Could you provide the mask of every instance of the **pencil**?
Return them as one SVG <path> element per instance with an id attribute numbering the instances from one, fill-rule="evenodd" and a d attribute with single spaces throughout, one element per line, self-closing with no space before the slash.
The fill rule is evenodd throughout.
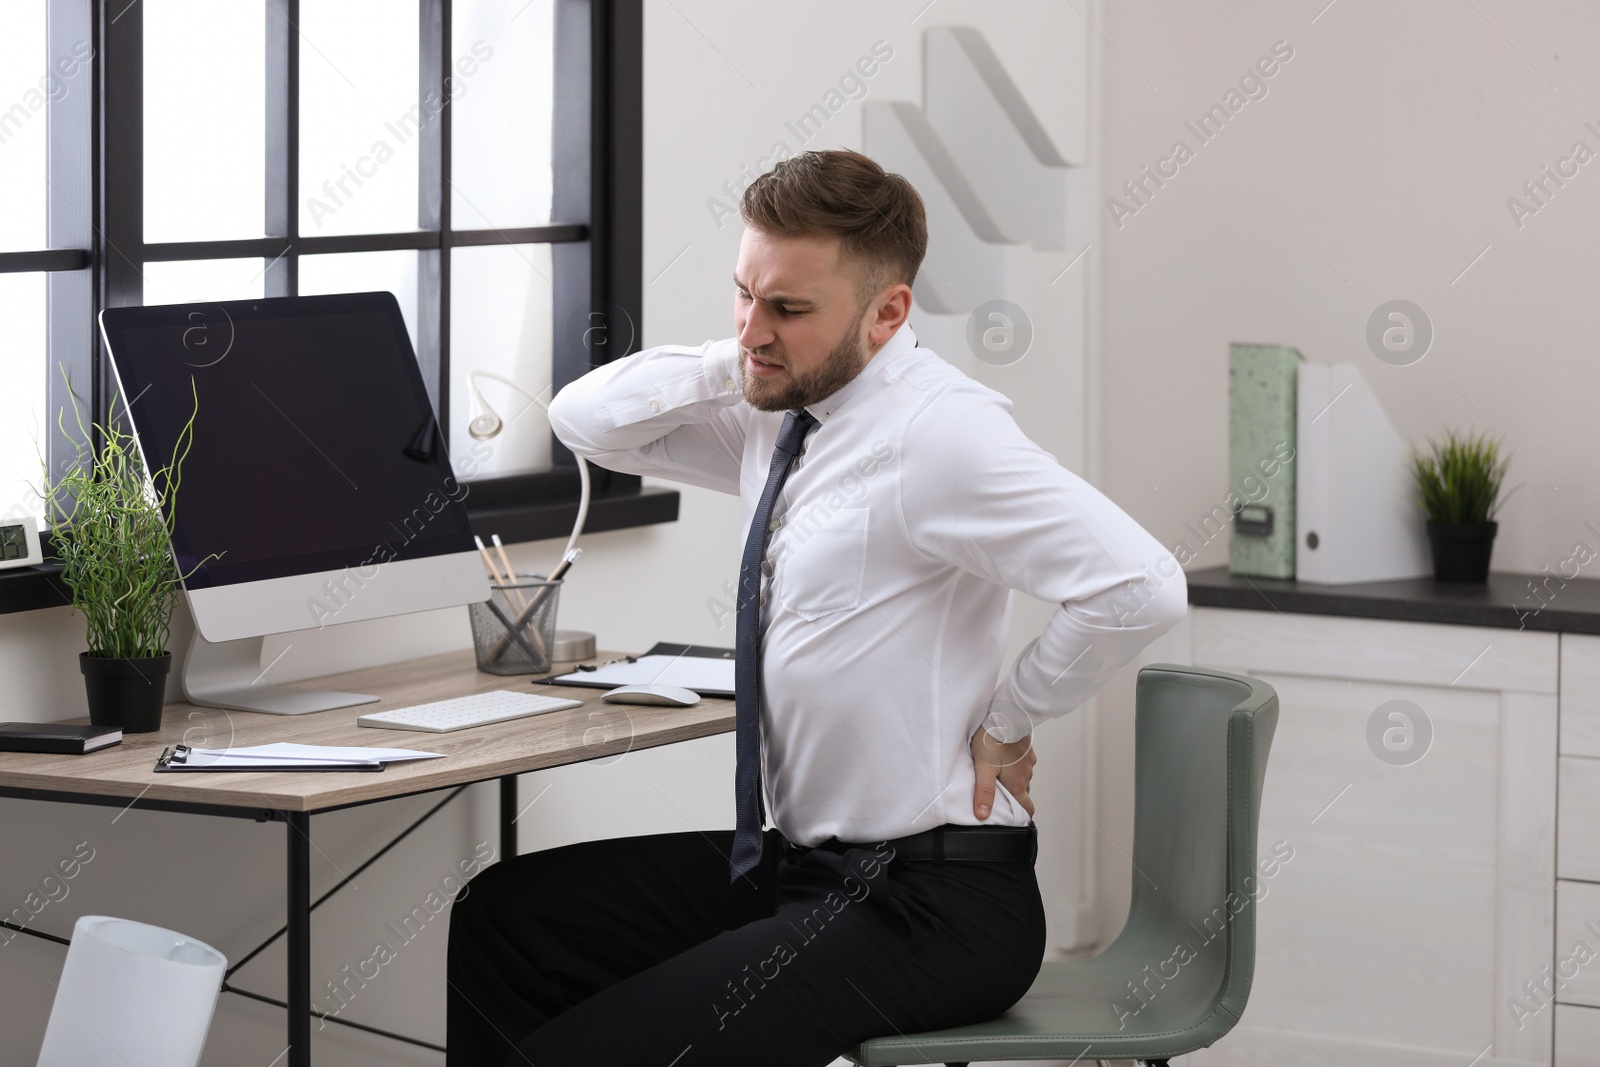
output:
<path id="1" fill-rule="evenodd" d="M 501 576 L 480 536 L 474 535 L 475 543 L 486 566 L 497 584 L 505 588 L 509 581 Z M 532 611 L 521 598 L 519 590 L 512 589 L 507 592 L 508 599 L 515 596 L 520 603 L 520 614 L 514 625 L 518 628 L 531 616 Z M 537 655 L 542 658 L 546 656 L 546 648 L 543 635 L 536 627 L 529 630 Z M 513 638 L 513 631 L 508 629 L 495 646 L 493 658 L 498 659 L 500 654 Z M 504 555 L 503 548 L 496 544 L 502 555 Z M 508 562 L 506 571 L 510 574 L 510 567 Z"/>
<path id="2" fill-rule="evenodd" d="M 505 581 L 499 574 L 496 564 L 490 556 L 485 545 L 480 536 L 474 535 L 474 540 L 481 557 L 491 577 L 497 585 L 504 585 Z"/>
<path id="3" fill-rule="evenodd" d="M 516 580 L 515 572 L 498 534 L 493 534 L 491 540 L 500 561 L 509 580 L 514 584 Z M 508 595 L 516 600 L 519 610 L 526 609 L 527 601 L 520 588 L 513 588 Z"/>

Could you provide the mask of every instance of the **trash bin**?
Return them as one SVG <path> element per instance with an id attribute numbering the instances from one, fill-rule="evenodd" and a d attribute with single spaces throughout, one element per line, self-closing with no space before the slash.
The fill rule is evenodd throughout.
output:
<path id="1" fill-rule="evenodd" d="M 104 916 L 82 916 L 77 920 L 46 1031 L 37 1067 L 102 1067 L 125 1064 L 135 1067 L 194 1067 L 199 1061 L 224 977 L 227 959 L 213 948 L 177 932 L 134 921 Z"/>

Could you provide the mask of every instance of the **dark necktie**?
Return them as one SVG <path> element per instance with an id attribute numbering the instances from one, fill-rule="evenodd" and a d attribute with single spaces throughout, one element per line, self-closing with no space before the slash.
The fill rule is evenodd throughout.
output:
<path id="1" fill-rule="evenodd" d="M 761 651 L 760 647 L 761 569 L 769 537 L 772 508 L 808 432 L 818 421 L 808 413 L 802 410 L 787 412 L 771 461 L 768 479 L 753 518 L 741 561 L 736 627 L 736 822 L 731 865 L 731 881 L 736 881 L 760 863 L 763 813 L 760 767 L 760 719 Z"/>

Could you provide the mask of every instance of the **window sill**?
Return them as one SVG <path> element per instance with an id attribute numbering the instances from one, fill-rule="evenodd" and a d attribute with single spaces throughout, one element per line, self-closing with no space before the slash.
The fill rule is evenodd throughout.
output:
<path id="1" fill-rule="evenodd" d="M 497 533 L 505 544 L 568 537 L 577 518 L 578 501 L 575 497 L 515 506 L 473 506 L 469 497 L 467 508 L 473 531 L 486 540 Z M 649 487 L 629 494 L 610 496 L 596 495 L 591 501 L 584 533 L 593 533 L 675 521 L 679 515 L 680 494 L 677 490 Z"/>
<path id="2" fill-rule="evenodd" d="M 60 576 L 61 568 L 57 563 L 0 571 L 0 614 L 29 611 L 71 605 L 70 593 Z"/>
<path id="3" fill-rule="evenodd" d="M 505 544 L 568 537 L 576 519 L 578 503 L 576 495 L 530 503 L 515 503 L 488 492 L 477 492 L 477 502 L 469 492 L 467 510 L 474 532 L 487 539 L 497 533 Z M 651 487 L 628 491 L 625 484 L 622 491 L 598 492 L 591 501 L 585 532 L 592 533 L 677 521 L 681 494 L 675 490 Z M 49 564 L 0 572 L 0 615 L 71 605 L 70 593 L 61 578 L 59 564 Z"/>

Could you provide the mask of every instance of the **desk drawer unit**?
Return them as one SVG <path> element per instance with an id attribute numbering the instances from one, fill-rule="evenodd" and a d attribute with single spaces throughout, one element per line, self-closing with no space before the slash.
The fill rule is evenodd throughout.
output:
<path id="1" fill-rule="evenodd" d="M 1561 653 L 1561 712 L 1560 747 L 1563 755 L 1600 758 L 1600 636 L 1563 635 Z"/>
<path id="2" fill-rule="evenodd" d="M 1555 1067 L 1600 1067 L 1600 637 L 1568 634 L 1561 637 L 1560 740 L 1557 864 L 1557 916 L 1551 969 L 1552 983 L 1560 983 L 1555 992 Z"/>
<path id="3" fill-rule="evenodd" d="M 1558 1002 L 1600 1008 L 1600 884 L 1563 880 L 1558 881 L 1556 926 L 1554 942 L 1555 958 L 1551 972 L 1554 978 L 1540 980 L 1551 984 Z"/>
<path id="4" fill-rule="evenodd" d="M 1559 817 L 1557 873 L 1560 878 L 1600 882 L 1600 759 L 1563 756 L 1559 762 L 1560 785 L 1558 806 Z"/>
<path id="5" fill-rule="evenodd" d="M 1582 1007 L 1558 1004 L 1556 1008 L 1555 1067 L 1600 1067 L 1600 1008 Z"/>

